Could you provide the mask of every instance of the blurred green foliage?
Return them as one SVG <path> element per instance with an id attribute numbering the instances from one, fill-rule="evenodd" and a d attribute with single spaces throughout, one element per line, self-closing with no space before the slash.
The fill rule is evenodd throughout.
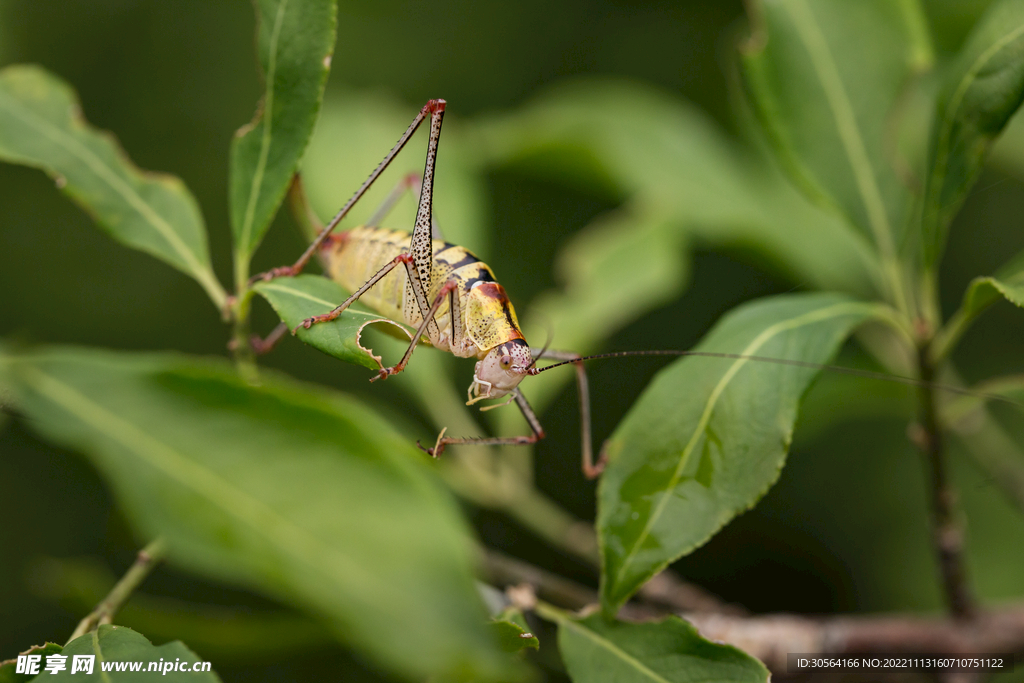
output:
<path id="1" fill-rule="evenodd" d="M 323 116 L 306 162 L 313 205 L 328 216 L 347 198 L 426 98 L 443 96 L 450 103 L 438 182 L 438 217 L 447 234 L 488 259 L 526 317 L 533 340 L 553 326 L 557 347 L 688 348 L 729 308 L 754 296 L 823 286 L 864 294 L 873 286 L 864 254 L 826 214 L 802 201 L 749 138 L 751 115 L 737 104 L 735 44 L 739 3 L 459 3 L 440 6 L 385 2 L 338 6 L 338 38 Z M 685 576 L 753 610 L 824 611 L 936 608 L 941 603 L 927 539 L 921 465 L 901 432 L 912 409 L 906 391 L 858 379 L 822 377 L 811 391 L 782 480 L 757 507 L 676 566 Z M 215 271 L 229 283 L 228 147 L 235 129 L 250 118 L 261 87 L 253 66 L 253 15 L 244 1 L 167 5 L 126 1 L 46 3 L 0 0 L 0 63 L 37 62 L 73 84 L 91 124 L 114 132 L 140 168 L 169 170 L 186 181 L 206 216 Z M 180 274 L 106 239 L 38 173 L 3 164 L 0 174 L 0 335 L 11 343 L 68 342 L 122 349 L 169 349 L 221 356 L 228 336 L 200 289 Z M 0 427 L 0 480 L 20 483 L 0 499 L 0 543 L 9 550 L 0 561 L 0 654 L 71 630 L 82 605 L 67 611 L 26 589 L 39 556 L 101 555 L 110 567 L 125 566 L 136 544 L 89 464 L 38 439 L 16 420 Z M 943 317 L 958 309 L 968 281 L 997 271 L 1024 243 L 1016 218 L 1023 196 L 1024 144 L 1012 145 L 1012 129 L 953 224 L 940 275 Z M 1024 594 L 1018 538 L 1024 524 L 987 475 L 957 452 L 954 469 L 969 522 L 969 564 L 978 592 L 987 600 Z M 267 365 L 359 395 L 413 437 L 431 433 L 436 417 L 421 396 L 448 374 L 458 389 L 468 384 L 468 367 L 435 358 L 407 379 L 421 398 L 409 398 L 394 382 L 363 391 L 366 374 L 292 341 L 267 358 Z M 550 437 L 537 448 L 536 474 L 540 488 L 578 516 L 592 517 L 593 490 L 578 473 L 575 398 L 566 376 L 535 387 Z M 953 358 L 967 380 L 1022 369 L 1020 312 L 1001 300 L 965 334 Z M 595 365 L 591 373 L 597 443 L 609 435 L 659 363 L 638 359 Z M 504 515 L 469 510 L 483 540 L 588 583 L 595 580 L 586 566 L 545 544 Z M 312 677 L 343 665 L 355 676 L 387 676 L 335 649 L 321 649 L 314 660 L 303 651 L 272 669 L 217 668 L 226 680 Z M 925 5 L 938 65 L 947 64 L 987 3 L 953 0 Z M 146 589 L 204 602 L 278 609 L 263 599 L 164 568 Z M 253 272 L 293 260 L 304 240 L 288 218 L 279 218 L 254 260 Z M 655 276 L 614 287 L 625 254 Z M 631 92 L 654 124 L 627 130 L 631 107 L 615 111 Z M 686 150 L 668 146 L 676 120 L 682 129 L 703 131 Z M 423 163 L 414 148 L 378 189 Z M 618 85 L 561 85 L 582 75 L 619 77 Z M 599 315 L 603 301 L 611 310 L 594 333 L 572 320 Z M 258 303 L 253 326 L 265 332 L 277 319 Z M 604 109 L 595 93 L 607 87 L 621 96 Z M 393 215 L 400 228 L 414 209 L 409 201 Z M 658 245 L 646 263 L 637 235 Z M 850 349 L 843 363 L 873 365 Z M 518 418 L 502 417 L 502 429 L 520 429 Z M 550 290 L 560 276 L 570 296 Z M 714 184 L 718 170 L 735 185 Z M 352 128 L 366 132 L 357 140 L 344 138 Z M 680 231 L 681 215 L 698 217 Z M 687 178 L 688 195 L 672 179 Z"/>

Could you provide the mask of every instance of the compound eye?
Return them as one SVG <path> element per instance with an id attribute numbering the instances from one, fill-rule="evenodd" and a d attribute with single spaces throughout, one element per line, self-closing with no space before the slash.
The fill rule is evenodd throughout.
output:
<path id="1" fill-rule="evenodd" d="M 499 363 L 503 370 L 507 370 L 511 367 L 512 360 L 511 356 L 507 354 L 500 356 Z"/>

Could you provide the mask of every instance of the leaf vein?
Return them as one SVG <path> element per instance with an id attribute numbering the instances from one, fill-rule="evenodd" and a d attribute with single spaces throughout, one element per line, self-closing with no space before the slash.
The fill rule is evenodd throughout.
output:
<path id="1" fill-rule="evenodd" d="M 663 513 L 672 492 L 678 484 L 690 456 L 710 420 L 717 402 L 733 378 L 749 359 L 744 358 L 735 360 L 716 385 L 709 396 L 695 430 L 681 453 L 679 462 L 640 534 L 616 574 L 616 582 L 621 583 L 625 573 L 634 560 L 644 542 Z M 779 322 L 765 329 L 739 353 L 744 356 L 754 355 L 766 343 L 778 334 L 809 324 L 857 312 L 866 308 L 875 308 L 867 304 L 854 302 L 837 304 L 803 314 L 789 320 Z"/>
<path id="2" fill-rule="evenodd" d="M 288 552 L 334 584 L 342 576 L 357 577 L 369 591 L 391 591 L 391 587 L 378 577 L 281 514 L 262 501 L 239 489 L 230 482 L 120 417 L 110 412 L 70 386 L 36 368 L 26 367 L 25 372 L 35 377 L 34 384 L 38 391 L 108 438 L 118 443 L 129 451 L 185 488 L 193 491 L 229 516 L 247 525 L 271 544 Z"/>
<path id="3" fill-rule="evenodd" d="M 93 646 L 99 666 L 99 672 L 102 680 L 111 683 L 111 679 L 108 673 L 103 669 L 102 664 L 106 661 L 102 651 L 98 636 L 98 627 L 92 632 L 91 637 Z"/>
<path id="4" fill-rule="evenodd" d="M 277 12 L 270 40 L 267 73 L 267 91 L 261 118 L 263 125 L 259 158 L 253 176 L 240 239 L 240 246 L 248 252 L 252 251 L 249 243 L 255 218 L 255 210 L 260 191 L 272 141 L 272 130 L 277 54 L 277 46 L 287 6 L 289 0 L 282 0 Z"/>
<path id="5" fill-rule="evenodd" d="M 895 257 L 895 245 L 890 224 L 878 184 L 848 95 L 845 89 L 827 42 L 809 8 L 803 0 L 795 0 L 789 7 L 800 37 L 811 58 L 811 62 L 822 86 L 853 173 L 874 235 L 879 248 L 887 258 Z"/>
<path id="6" fill-rule="evenodd" d="M 939 199 L 941 199 L 941 189 L 945 182 L 949 152 L 949 139 L 952 133 L 952 123 L 958 110 L 962 105 L 967 92 L 976 79 L 978 74 L 987 62 L 1009 43 L 1024 34 L 1024 24 L 1021 24 L 995 42 L 976 59 L 959 83 L 950 100 L 951 106 L 949 114 L 945 119 L 942 132 L 942 141 L 938 148 L 942 158 L 936 162 L 937 176 L 936 191 L 940 193 Z"/>
<path id="7" fill-rule="evenodd" d="M 640 661 L 604 637 L 574 621 L 563 617 L 559 619 L 559 623 L 562 627 L 570 629 L 586 637 L 622 660 L 652 680 L 661 683 L 671 683 L 670 681 L 649 668 Z"/>
<path id="8" fill-rule="evenodd" d="M 174 230 L 136 191 L 89 149 L 76 140 L 54 126 L 41 123 L 15 103 L 0 99 L 0 106 L 8 110 L 14 117 L 74 155 L 89 167 L 117 193 L 121 195 L 146 221 L 150 223 L 187 264 L 197 278 L 204 276 L 205 272 L 196 256 L 180 238 Z"/>

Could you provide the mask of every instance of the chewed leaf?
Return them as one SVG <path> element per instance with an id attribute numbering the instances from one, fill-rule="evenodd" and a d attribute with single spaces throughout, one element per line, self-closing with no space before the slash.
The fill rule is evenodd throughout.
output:
<path id="1" fill-rule="evenodd" d="M 646 581 L 671 562 L 701 545 L 732 517 L 753 505 L 778 478 L 789 447 L 801 397 L 821 369 L 796 365 L 690 357 L 675 362 L 657 375 L 606 444 L 609 461 L 598 491 L 598 530 L 602 553 L 601 599 L 606 614 L 612 614 Z M 850 333 L 863 322 L 882 313 L 882 307 L 831 293 L 775 296 L 741 306 L 718 323 L 696 349 L 766 357 L 812 364 L 827 363 Z"/>
<path id="2" fill-rule="evenodd" d="M 19 674 L 17 657 L 0 662 L 0 683 L 25 683 L 32 679 L 35 675 L 22 672 Z M 42 671 L 47 655 L 61 654 L 63 647 L 56 643 L 48 642 L 43 645 L 33 646 L 19 654 L 28 656 L 33 655 L 39 656 L 39 670 Z"/>
<path id="3" fill-rule="evenodd" d="M 119 242 L 152 255 L 194 278 L 218 307 L 223 306 L 226 296 L 211 267 L 205 226 L 196 201 L 179 178 L 168 175 L 143 172 L 136 168 L 110 135 L 90 127 L 83 117 L 75 94 L 68 84 L 37 66 L 13 66 L 0 71 L 0 160 L 39 168 L 57 180 L 58 187 L 93 216 L 99 226 Z"/>
<path id="4" fill-rule="evenodd" d="M 256 284 L 253 289 L 266 299 L 290 329 L 298 328 L 297 335 L 302 341 L 336 358 L 373 369 L 381 369 L 381 357 L 362 345 L 360 338 L 364 329 L 371 324 L 384 323 L 396 329 L 396 334 L 403 334 L 411 340 L 411 334 L 406 328 L 391 320 L 378 315 L 349 309 L 335 320 L 314 325 L 308 329 L 299 326 L 305 319 L 328 312 L 344 301 L 348 295 L 340 286 L 327 278 L 311 275 L 301 275 L 297 277 L 282 277 Z"/>

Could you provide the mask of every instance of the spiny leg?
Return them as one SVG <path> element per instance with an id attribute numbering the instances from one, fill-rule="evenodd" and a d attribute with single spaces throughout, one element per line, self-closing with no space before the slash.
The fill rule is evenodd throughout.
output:
<path id="1" fill-rule="evenodd" d="M 293 276 L 300 273 L 328 236 L 387 167 L 408 141 L 429 113 L 432 119 L 432 135 L 435 120 L 444 110 L 446 104 L 444 100 L 436 99 L 427 102 L 395 145 L 354 194 L 324 228 L 297 261 L 290 266 L 275 268 L 267 272 L 259 274 L 250 279 L 250 283 L 262 280 L 268 280 L 280 276 Z M 439 132 L 439 122 L 436 127 Z"/>
<path id="2" fill-rule="evenodd" d="M 606 466 L 607 456 L 603 448 L 596 463 L 593 460 L 589 385 L 584 364 L 578 360 L 582 357 L 577 353 L 545 349 L 546 350 L 531 349 L 531 353 L 537 354 L 534 359 L 539 358 L 541 353 L 548 358 L 560 361 L 579 361 L 573 363 L 576 370 L 578 393 L 580 408 L 582 468 L 585 476 L 589 479 L 597 478 Z"/>
<path id="3" fill-rule="evenodd" d="M 389 376 L 399 373 L 405 368 L 421 338 L 426 332 L 429 324 L 433 322 L 433 317 L 447 296 L 452 301 L 457 300 L 457 285 L 454 280 L 449 280 L 442 287 L 413 337 L 404 355 L 397 365 L 381 369 L 376 377 L 372 378 L 371 382 L 380 379 L 385 379 Z M 448 312 L 451 318 L 452 307 L 450 307 Z M 454 318 L 452 318 L 454 330 Z M 451 295 L 455 295 L 454 300 Z"/>
<path id="4" fill-rule="evenodd" d="M 442 435 L 438 438 L 434 448 L 425 448 L 417 441 L 417 445 L 423 450 L 435 458 L 440 456 L 448 445 L 483 445 L 488 446 L 511 445 L 531 445 L 544 438 L 545 433 L 535 413 L 523 395 L 518 387 L 511 391 L 513 397 L 528 423 L 533 433 L 528 435 L 509 437 L 490 437 L 460 438 L 446 437 Z"/>
<path id="5" fill-rule="evenodd" d="M 295 334 L 300 326 L 309 329 L 315 324 L 331 321 L 335 319 L 354 302 L 398 265 L 404 263 L 410 271 L 410 276 L 412 276 L 411 268 L 412 258 L 408 253 L 401 253 L 384 266 L 355 292 L 341 304 L 327 313 L 311 317 L 306 319 L 291 332 Z"/>

